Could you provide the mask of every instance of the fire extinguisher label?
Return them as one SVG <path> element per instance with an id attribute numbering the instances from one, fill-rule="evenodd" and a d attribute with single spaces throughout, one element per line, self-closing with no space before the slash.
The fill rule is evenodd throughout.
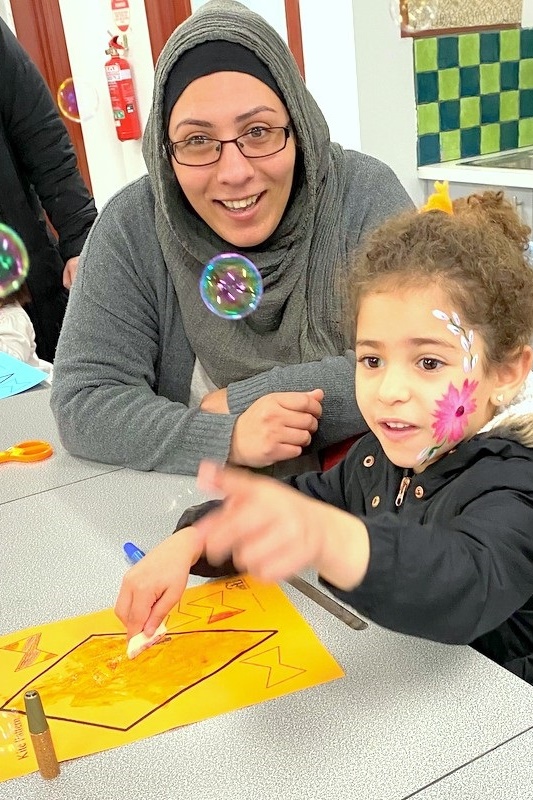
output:
<path id="1" fill-rule="evenodd" d="M 106 71 L 107 79 L 108 83 L 116 82 L 119 81 L 120 82 L 131 79 L 131 69 L 121 69 L 113 65 L 112 67 L 106 67 Z"/>

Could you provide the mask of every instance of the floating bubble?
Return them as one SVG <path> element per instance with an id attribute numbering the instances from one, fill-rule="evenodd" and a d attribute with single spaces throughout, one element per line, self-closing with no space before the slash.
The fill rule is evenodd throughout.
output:
<path id="1" fill-rule="evenodd" d="M 72 121 L 80 123 L 88 120 L 96 114 L 98 107 L 98 96 L 94 87 L 82 81 L 76 81 L 75 85 L 73 78 L 69 77 L 62 82 L 57 91 L 57 100 L 59 109 L 64 116 Z"/>
<path id="2" fill-rule="evenodd" d="M 0 223 L 0 298 L 4 298 L 16 291 L 23 285 L 29 270 L 29 259 L 26 247 L 21 239 L 16 232 L 6 225 Z"/>
<path id="3" fill-rule="evenodd" d="M 390 0 L 389 8 L 391 17 L 401 30 L 407 33 L 412 33 L 432 28 L 436 21 L 438 13 L 439 0 Z"/>
<path id="4" fill-rule="evenodd" d="M 200 291 L 202 299 L 209 310 L 220 317 L 230 319 L 241 319 L 252 313 L 258 306 L 263 293 L 262 279 L 258 270 L 250 260 L 242 255 L 235 253 L 224 253 L 214 257 L 204 268 L 200 280 Z"/>

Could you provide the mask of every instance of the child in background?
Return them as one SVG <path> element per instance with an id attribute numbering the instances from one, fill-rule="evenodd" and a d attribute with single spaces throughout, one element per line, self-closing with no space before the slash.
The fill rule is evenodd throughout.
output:
<path id="1" fill-rule="evenodd" d="M 324 473 L 308 473 L 282 482 L 209 463 L 201 464 L 198 484 L 225 497 L 212 511 L 213 503 L 185 513 L 180 534 L 162 542 L 125 576 L 115 609 L 131 636 L 143 629 L 149 636 L 182 595 L 190 567 L 201 559 L 217 565 L 230 556 L 235 567 L 265 581 L 281 581 L 305 568 L 314 569 L 331 592 L 380 625 L 397 631 L 446 643 L 468 644 L 533 684 L 533 406 L 507 409 L 524 385 L 532 364 L 533 304 L 533 272 L 527 261 L 528 230 L 501 193 L 488 192 L 457 201 L 431 204 L 427 213 L 409 212 L 385 223 L 369 237 L 355 265 L 352 300 L 355 324 L 356 400 L 370 431 L 353 446 L 343 461 Z"/>
<path id="2" fill-rule="evenodd" d="M 24 285 L 4 298 L 0 298 L 0 351 L 48 373 L 51 381 L 52 367 L 50 363 L 39 358 L 36 353 L 35 332 L 32 322 L 22 306 L 31 300 L 27 286 Z"/>

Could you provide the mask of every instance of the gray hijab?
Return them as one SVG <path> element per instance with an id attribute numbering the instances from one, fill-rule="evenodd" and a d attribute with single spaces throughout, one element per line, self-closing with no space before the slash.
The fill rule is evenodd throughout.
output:
<path id="1" fill-rule="evenodd" d="M 213 382 L 221 387 L 280 365 L 306 362 L 341 353 L 348 347 L 340 317 L 340 266 L 346 259 L 345 246 L 346 232 L 341 230 L 340 220 L 346 177 L 344 150 L 330 141 L 327 123 L 304 83 L 291 53 L 279 35 L 264 19 L 234 0 L 210 0 L 176 29 L 167 42 L 156 65 L 153 103 L 144 135 L 143 152 L 155 197 L 156 229 L 163 255 L 175 288 L 186 333 L 193 350 Z M 279 226 L 264 245 L 249 251 L 237 248 L 257 265 L 263 279 L 264 293 L 258 310 L 239 321 L 218 318 L 206 308 L 200 296 L 199 281 L 203 266 L 218 253 L 235 251 L 236 247 L 222 239 L 198 217 L 185 201 L 165 152 L 164 87 L 171 68 L 184 52 L 203 42 L 222 39 L 239 43 L 248 48 L 267 65 L 283 95 L 302 158 L 301 177 Z"/>

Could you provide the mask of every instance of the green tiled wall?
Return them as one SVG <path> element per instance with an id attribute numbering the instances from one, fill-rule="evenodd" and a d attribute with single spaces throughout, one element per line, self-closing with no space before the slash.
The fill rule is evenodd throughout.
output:
<path id="1" fill-rule="evenodd" d="M 476 156 L 524 146 L 533 145 L 533 28 L 504 30 L 418 39 L 414 39 L 415 82 L 418 125 L 418 165 Z"/>

